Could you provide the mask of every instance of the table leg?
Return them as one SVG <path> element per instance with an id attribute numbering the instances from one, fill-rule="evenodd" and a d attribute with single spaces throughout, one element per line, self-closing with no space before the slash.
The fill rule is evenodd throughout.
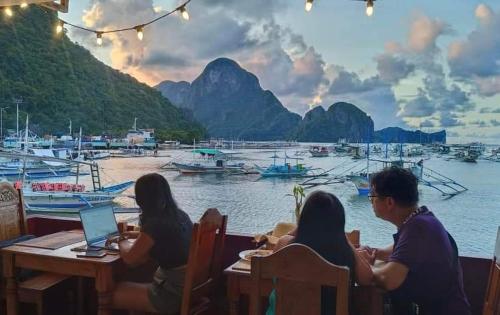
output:
<path id="1" fill-rule="evenodd" d="M 241 295 L 238 277 L 230 275 L 228 275 L 228 281 L 227 279 L 228 289 L 227 294 L 229 305 L 229 314 L 232 315 L 238 315 L 239 313 L 240 305 L 239 300 L 240 302 L 240 295 Z"/>
<path id="2" fill-rule="evenodd" d="M 17 284 L 15 274 L 15 261 L 14 263 L 15 256 L 8 253 L 3 253 L 3 274 L 6 281 L 6 307 L 7 315 L 18 315 L 17 289 Z"/>
<path id="3" fill-rule="evenodd" d="M 112 305 L 113 289 L 114 285 L 112 269 L 110 266 L 102 266 L 98 269 L 95 282 L 98 299 L 98 315 L 112 315 Z"/>

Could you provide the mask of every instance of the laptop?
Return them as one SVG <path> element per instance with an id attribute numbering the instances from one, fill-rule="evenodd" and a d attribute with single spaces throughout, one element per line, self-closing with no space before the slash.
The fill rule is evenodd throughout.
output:
<path id="1" fill-rule="evenodd" d="M 83 209 L 79 212 L 87 245 L 87 250 L 96 250 L 103 249 L 115 251 L 119 250 L 117 244 L 111 244 L 110 246 L 106 246 L 106 240 L 111 237 L 120 235 L 114 213 L 112 207 L 99 207 L 95 208 L 89 208 Z"/>

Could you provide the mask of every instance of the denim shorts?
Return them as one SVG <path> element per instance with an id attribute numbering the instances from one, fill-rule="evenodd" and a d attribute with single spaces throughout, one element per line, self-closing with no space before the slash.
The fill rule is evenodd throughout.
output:
<path id="1" fill-rule="evenodd" d="M 154 275 L 153 282 L 149 288 L 148 292 L 149 300 L 158 313 L 163 314 L 175 314 L 179 312 L 181 307 L 186 265 L 173 269 L 165 270 L 160 267 L 157 269 Z"/>

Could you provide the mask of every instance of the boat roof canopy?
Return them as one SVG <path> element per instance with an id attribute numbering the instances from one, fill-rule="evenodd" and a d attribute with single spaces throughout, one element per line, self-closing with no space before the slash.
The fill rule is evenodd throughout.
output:
<path id="1" fill-rule="evenodd" d="M 238 154 L 239 152 L 227 150 L 210 149 L 206 149 L 200 148 L 202 149 L 195 149 L 191 151 L 194 153 L 196 153 L 210 155 L 221 155 Z"/>

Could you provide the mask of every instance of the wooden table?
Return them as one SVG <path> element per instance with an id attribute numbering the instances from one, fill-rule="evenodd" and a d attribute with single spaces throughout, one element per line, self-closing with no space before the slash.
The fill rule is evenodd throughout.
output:
<path id="1" fill-rule="evenodd" d="M 241 295 L 250 295 L 252 282 L 250 275 L 250 263 L 243 260 L 241 260 L 226 268 L 224 272 L 227 277 L 227 294 L 229 305 L 229 309 L 230 315 L 238 315 L 240 310 L 240 299 Z M 356 286 L 352 292 L 352 314 L 375 315 L 383 315 L 383 290 L 379 289 L 374 286 Z M 268 297 L 273 287 L 272 281 L 264 281 L 264 286 L 261 291 L 263 297 Z"/>
<path id="2" fill-rule="evenodd" d="M 66 275 L 87 277 L 95 279 L 95 285 L 98 296 L 98 315 L 111 315 L 112 292 L 114 285 L 113 274 L 121 271 L 125 267 L 119 255 L 113 255 L 109 254 L 101 258 L 77 258 L 77 252 L 71 251 L 71 248 L 82 245 L 86 242 L 80 242 L 53 250 L 17 245 L 15 245 L 2 249 L 1 253 L 3 257 L 3 274 L 6 280 L 6 291 L 7 315 L 18 315 L 17 285 L 16 278 L 16 268 L 22 268 L 57 273 Z"/>

